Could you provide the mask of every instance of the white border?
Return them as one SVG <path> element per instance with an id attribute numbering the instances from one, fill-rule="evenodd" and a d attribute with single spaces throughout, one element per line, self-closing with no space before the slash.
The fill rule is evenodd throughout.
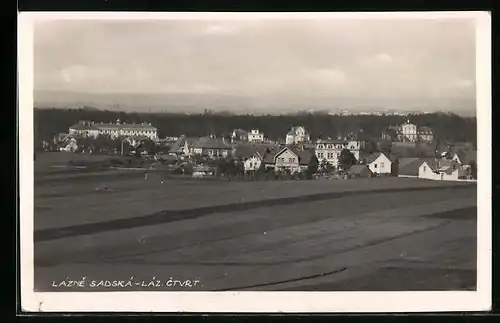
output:
<path id="1" fill-rule="evenodd" d="M 452 311 L 488 311 L 491 307 L 491 127 L 491 18 L 488 12 L 447 12 L 361 13 L 130 13 L 122 12 L 118 13 L 48 12 L 43 13 L 25 12 L 19 14 L 18 32 L 19 86 L 19 134 L 20 208 L 21 248 L 20 252 L 21 266 L 21 304 L 24 311 L 65 312 L 224 312 L 310 312 L 429 312 Z M 80 20 L 96 19 L 115 20 L 215 19 L 219 20 L 234 19 L 292 19 L 475 19 L 477 23 L 476 34 L 476 66 L 478 138 L 478 208 L 478 259 L 478 272 L 477 291 L 473 292 L 113 292 L 112 297 L 107 293 L 33 293 L 34 280 L 33 271 L 33 20 L 75 19 Z"/>

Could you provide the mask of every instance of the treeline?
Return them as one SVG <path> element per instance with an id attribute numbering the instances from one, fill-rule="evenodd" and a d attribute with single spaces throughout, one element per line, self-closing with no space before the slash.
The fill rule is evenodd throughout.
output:
<path id="1" fill-rule="evenodd" d="M 34 109 L 35 134 L 37 140 L 50 140 L 59 133 L 67 133 L 69 127 L 81 120 L 85 120 L 97 122 L 114 122 L 118 119 L 125 123 L 134 123 L 149 122 L 159 129 L 159 137 L 184 135 L 198 137 L 213 134 L 219 136 L 227 136 L 235 129 L 258 129 L 264 133 L 266 137 L 272 140 L 284 139 L 287 132 L 293 125 L 303 125 L 310 133 L 312 139 L 342 136 L 346 136 L 350 133 L 358 133 L 361 128 L 364 136 L 371 138 L 378 138 L 386 127 L 403 123 L 409 118 L 411 122 L 419 126 L 427 126 L 433 129 L 437 139 L 458 142 L 476 142 L 476 136 L 477 126 L 475 117 L 463 117 L 450 113 L 418 114 L 406 116 L 388 115 L 384 116 L 372 115 L 333 116 L 326 114 L 305 113 L 290 115 L 233 115 L 209 113 L 194 115 L 167 113 L 132 113 L 86 109 Z"/>

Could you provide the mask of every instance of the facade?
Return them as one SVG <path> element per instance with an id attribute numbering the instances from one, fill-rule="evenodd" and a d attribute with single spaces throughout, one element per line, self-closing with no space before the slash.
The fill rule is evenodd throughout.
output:
<path id="1" fill-rule="evenodd" d="M 320 162 L 326 159 L 328 163 L 336 167 L 338 166 L 340 156 L 342 149 L 348 149 L 355 156 L 356 160 L 360 160 L 360 151 L 363 144 L 359 141 L 337 140 L 317 140 L 315 147 L 315 153 L 317 158 Z"/>
<path id="2" fill-rule="evenodd" d="M 206 156 L 212 158 L 225 158 L 233 154 L 233 148 L 230 144 L 226 143 L 225 139 L 223 138 L 203 137 L 205 138 L 200 138 L 197 142 L 193 144 L 193 150 L 192 150 L 194 154 Z"/>
<path id="3" fill-rule="evenodd" d="M 376 153 L 369 156 L 365 159 L 365 163 L 368 167 L 372 173 L 379 174 L 383 174 L 387 175 L 392 173 L 392 161 L 385 154 L 381 153 Z"/>
<path id="4" fill-rule="evenodd" d="M 287 134 L 285 139 L 286 145 L 292 145 L 296 144 L 310 141 L 310 136 L 307 132 L 303 126 L 293 126 Z"/>
<path id="5" fill-rule="evenodd" d="M 85 137 L 97 137 L 100 135 L 108 135 L 112 138 L 116 138 L 124 136 L 139 138 L 148 138 L 152 140 L 157 140 L 158 137 L 157 128 L 148 123 L 132 124 L 121 123 L 119 119 L 114 123 L 96 123 L 89 121 L 81 121 L 77 124 L 74 125 L 69 128 L 69 134 L 73 135 L 77 135 Z"/>
<path id="6" fill-rule="evenodd" d="M 252 129 L 247 135 L 248 139 L 249 142 L 254 143 L 262 143 L 264 140 L 264 134 L 260 132 L 260 131 L 256 129 Z"/>
<path id="7" fill-rule="evenodd" d="M 409 122 L 409 119 L 405 124 L 401 125 L 401 129 L 400 136 L 402 141 L 415 142 L 418 140 L 417 126 L 416 125 Z"/>
<path id="8" fill-rule="evenodd" d="M 196 142 L 199 139 L 193 138 L 189 138 L 185 136 L 180 136 L 177 140 L 172 146 L 169 150 L 169 155 L 179 156 L 184 157 L 188 157 L 192 155 L 193 153 L 193 146 Z"/>
<path id="9" fill-rule="evenodd" d="M 290 173 L 299 172 L 306 170 L 312 158 L 316 158 L 314 154 L 311 150 L 305 149 L 298 149 L 290 147 L 282 147 L 281 149 L 272 151 L 264 157 L 263 161 L 265 164 L 266 168 L 273 168 L 276 172 L 285 171 L 289 171 Z"/>
<path id="10" fill-rule="evenodd" d="M 255 171 L 259 170 L 260 167 L 262 162 L 263 157 L 257 152 L 249 158 L 244 161 L 243 163 L 245 171 L 246 172 Z"/>
<path id="11" fill-rule="evenodd" d="M 422 127 L 418 128 L 418 140 L 421 142 L 432 142 L 434 138 L 432 129 L 428 127 Z"/>
<path id="12" fill-rule="evenodd" d="M 458 180 L 461 172 L 459 165 L 455 161 L 438 159 L 437 160 L 427 159 L 429 160 L 423 160 L 419 168 L 419 173 L 418 177 L 423 179 L 438 180 Z"/>
<path id="13" fill-rule="evenodd" d="M 248 133 L 246 130 L 240 129 L 235 129 L 231 135 L 231 140 L 236 141 L 247 141 L 249 140 Z"/>
<path id="14" fill-rule="evenodd" d="M 404 142 L 414 143 L 419 142 L 433 142 L 434 136 L 433 132 L 431 128 L 425 126 L 419 127 L 407 120 L 407 122 L 399 126 L 394 127 L 392 126 L 387 128 L 382 134 L 382 139 L 396 139 L 397 141 Z M 394 138 L 394 133 L 396 133 L 396 138 Z"/>

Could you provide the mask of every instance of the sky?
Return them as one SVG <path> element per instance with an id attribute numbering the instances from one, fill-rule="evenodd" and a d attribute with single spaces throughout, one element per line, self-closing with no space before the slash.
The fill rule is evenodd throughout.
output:
<path id="1" fill-rule="evenodd" d="M 370 20 L 322 19 L 291 19 L 277 20 L 228 20 L 136 20 L 132 21 L 60 20 L 36 22 L 34 30 L 34 92 L 48 91 L 119 94 L 133 94 L 194 95 L 201 97 L 234 96 L 276 105 L 294 100 L 322 104 L 348 98 L 351 105 L 355 106 L 357 98 L 365 102 L 370 100 L 403 102 L 416 99 L 423 102 L 435 100 L 475 100 L 475 33 L 473 20 L 457 19 Z"/>

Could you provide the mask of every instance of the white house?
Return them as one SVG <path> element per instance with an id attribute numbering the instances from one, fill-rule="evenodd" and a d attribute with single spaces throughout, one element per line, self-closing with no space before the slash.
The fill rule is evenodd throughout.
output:
<path id="1" fill-rule="evenodd" d="M 255 152 L 250 158 L 246 159 L 243 163 L 245 171 L 246 172 L 253 171 L 257 171 L 260 167 L 263 159 L 263 155 L 262 157 L 259 152 Z"/>
<path id="2" fill-rule="evenodd" d="M 391 174 L 392 168 L 392 162 L 385 154 L 381 153 L 375 153 L 365 158 L 365 163 L 371 171 L 372 173 L 381 174 Z"/>
<path id="3" fill-rule="evenodd" d="M 360 150 L 362 145 L 360 141 L 336 140 L 317 140 L 315 147 L 315 153 L 317 158 L 319 162 L 326 160 L 330 164 L 336 167 L 338 166 L 338 164 L 341 152 L 344 149 L 348 149 L 354 156 L 358 161 L 360 158 Z"/>
<path id="4" fill-rule="evenodd" d="M 417 127 L 415 124 L 410 123 L 409 119 L 405 124 L 401 125 L 401 131 L 402 139 L 403 141 L 416 142 L 418 138 Z"/>
<path id="5" fill-rule="evenodd" d="M 303 126 L 295 126 L 290 129 L 286 136 L 286 144 L 288 145 L 292 145 L 297 144 L 302 142 L 306 142 L 310 140 L 310 136 L 307 132 Z"/>
<path id="6" fill-rule="evenodd" d="M 423 161 L 419 168 L 418 176 L 419 178 L 435 180 L 458 180 L 460 175 L 460 167 L 456 162 L 448 160 L 434 160 L 428 159 Z"/>
<path id="7" fill-rule="evenodd" d="M 247 132 L 248 140 L 249 142 L 254 143 L 260 143 L 264 141 L 264 134 L 259 131 L 258 129 L 252 129 L 248 134 Z"/>

